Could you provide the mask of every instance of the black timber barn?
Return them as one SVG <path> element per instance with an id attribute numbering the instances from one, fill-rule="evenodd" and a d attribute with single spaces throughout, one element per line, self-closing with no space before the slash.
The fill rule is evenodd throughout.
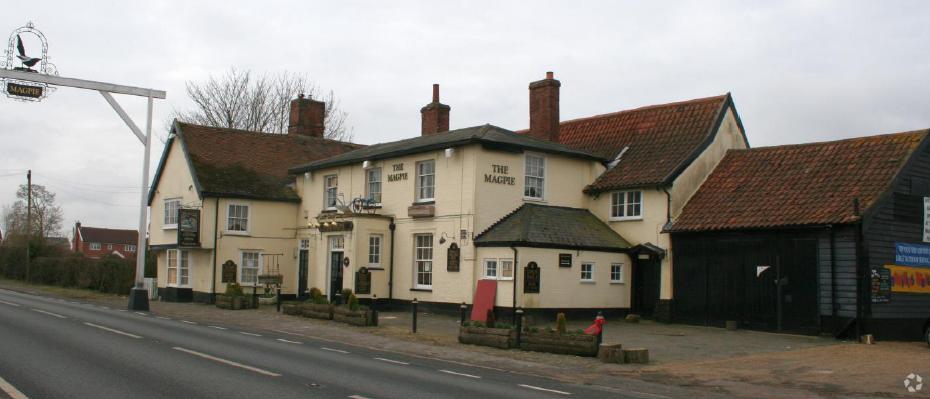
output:
<path id="1" fill-rule="evenodd" d="M 738 150 L 730 150 L 666 231 L 672 233 L 673 263 L 673 319 L 681 322 L 719 326 L 734 320 L 743 328 L 852 337 L 870 333 L 881 339 L 917 339 L 927 336 L 930 325 L 930 285 L 924 293 L 905 292 L 892 283 L 886 265 L 896 265 L 896 247 L 902 244 L 930 251 L 930 242 L 925 242 L 925 198 L 930 197 L 930 147 L 927 130 L 827 142 Z M 930 273 L 930 263 L 917 270 L 921 273 Z"/>

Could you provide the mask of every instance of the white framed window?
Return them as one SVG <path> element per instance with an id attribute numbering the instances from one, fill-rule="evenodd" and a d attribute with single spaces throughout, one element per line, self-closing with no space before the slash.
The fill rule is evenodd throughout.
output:
<path id="1" fill-rule="evenodd" d="M 335 209 L 337 204 L 338 194 L 338 175 L 329 175 L 324 177 L 324 209 Z"/>
<path id="2" fill-rule="evenodd" d="M 417 175 L 416 186 L 416 201 L 419 202 L 434 201 L 435 179 L 435 160 L 416 162 L 416 171 Z"/>
<path id="3" fill-rule="evenodd" d="M 108 251 L 113 250 L 113 245 L 111 244 L 107 244 L 107 249 Z"/>
<path id="4" fill-rule="evenodd" d="M 344 237 L 340 235 L 341 236 L 330 236 L 329 241 L 330 239 L 330 249 L 336 251 L 340 251 L 344 250 Z"/>
<path id="5" fill-rule="evenodd" d="M 136 250 L 136 245 L 124 245 L 124 251 L 129 252 L 135 252 Z"/>
<path id="6" fill-rule="evenodd" d="M 500 267 L 500 279 L 509 280 L 513 279 L 513 261 L 510 259 L 502 259 L 499 261 Z"/>
<path id="7" fill-rule="evenodd" d="M 91 242 L 89 245 L 90 250 L 100 250 L 101 248 L 101 244 L 96 242 Z"/>
<path id="8" fill-rule="evenodd" d="M 249 230 L 249 224 L 250 208 L 248 205 L 240 204 L 228 204 L 227 221 L 227 232 L 242 233 L 247 233 Z"/>
<path id="9" fill-rule="evenodd" d="M 485 265 L 485 270 L 484 277 L 488 279 L 498 279 L 498 263 L 497 259 L 485 259 L 484 263 Z"/>
<path id="10" fill-rule="evenodd" d="M 309 250 L 310 244 L 310 240 L 308 239 L 300 239 L 299 244 L 299 249 L 304 250 Z"/>
<path id="11" fill-rule="evenodd" d="M 581 265 L 581 282 L 594 282 L 594 273 L 595 267 L 594 263 L 588 262 L 582 262 Z"/>
<path id="12" fill-rule="evenodd" d="M 610 283 L 624 283 L 623 265 L 622 263 L 612 263 L 610 270 Z"/>
<path id="13" fill-rule="evenodd" d="M 642 219 L 642 191 L 620 191 L 611 193 L 611 203 L 610 220 L 619 220 Z"/>
<path id="14" fill-rule="evenodd" d="M 379 204 L 381 203 L 382 187 L 381 168 L 372 168 L 367 170 L 366 175 L 367 185 L 366 183 L 367 197 L 373 202 Z"/>
<path id="15" fill-rule="evenodd" d="M 260 273 L 261 259 L 261 253 L 258 251 L 250 251 L 241 251 L 241 257 L 239 279 L 241 285 L 257 285 L 257 277 Z"/>
<path id="16" fill-rule="evenodd" d="M 414 234 L 415 250 L 415 260 L 414 271 L 415 276 L 414 287 L 420 289 L 432 289 L 433 238 L 433 234 Z"/>
<path id="17" fill-rule="evenodd" d="M 373 234 L 369 236 L 368 249 L 368 259 L 369 267 L 380 267 L 381 261 L 382 235 Z"/>
<path id="18" fill-rule="evenodd" d="M 525 181 L 524 198 L 534 200 L 544 200 L 545 173 L 545 158 L 540 155 L 526 153 L 525 156 Z"/>
<path id="19" fill-rule="evenodd" d="M 167 276 L 167 282 L 169 286 L 180 287 L 189 286 L 189 252 L 186 250 L 170 249 L 166 251 L 168 275 Z"/>
<path id="20" fill-rule="evenodd" d="M 180 208 L 180 199 L 175 198 L 173 199 L 166 199 L 164 202 L 164 211 L 163 228 L 168 229 L 177 228 L 178 218 L 178 211 Z"/>

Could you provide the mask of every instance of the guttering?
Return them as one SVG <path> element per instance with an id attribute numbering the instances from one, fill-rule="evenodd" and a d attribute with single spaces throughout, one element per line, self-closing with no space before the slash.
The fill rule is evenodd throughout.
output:
<path id="1" fill-rule="evenodd" d="M 394 268 L 395 250 L 395 235 L 396 225 L 394 222 L 394 217 L 391 217 L 389 227 L 390 231 L 391 247 L 391 255 L 389 265 L 389 280 L 388 284 L 389 292 L 388 299 L 391 300 L 393 299 L 393 280 L 394 276 L 393 272 Z"/>
<path id="2" fill-rule="evenodd" d="M 218 256 L 218 220 L 219 198 L 215 198 L 214 232 L 213 243 L 213 267 L 211 289 L 211 301 L 215 302 L 216 290 L 216 275 Z"/>

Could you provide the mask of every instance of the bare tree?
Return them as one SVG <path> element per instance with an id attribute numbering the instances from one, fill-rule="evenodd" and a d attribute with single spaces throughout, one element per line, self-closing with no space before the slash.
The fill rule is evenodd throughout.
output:
<path id="1" fill-rule="evenodd" d="M 332 91 L 321 94 L 319 89 L 307 76 L 285 72 L 272 76 L 265 74 L 259 75 L 233 68 L 220 77 L 211 76 L 206 82 L 198 83 L 187 81 L 186 90 L 189 96 L 196 103 L 197 109 L 185 112 L 175 112 L 175 117 L 183 121 L 210 126 L 240 129 L 270 133 L 286 133 L 289 121 L 290 101 L 300 94 L 325 101 L 326 105 L 324 119 L 324 137 L 335 140 L 348 141 L 352 140 L 352 134 L 345 124 L 347 113 L 339 109 L 339 102 Z"/>
<path id="2" fill-rule="evenodd" d="M 43 185 L 32 184 L 32 234 L 41 237 L 58 236 L 62 227 L 63 215 L 60 206 L 55 204 L 56 194 L 47 190 Z M 18 200 L 11 206 L 3 206 L 3 219 L 4 231 L 11 235 L 27 235 L 27 203 L 28 189 L 27 185 L 20 185 L 16 195 Z"/>

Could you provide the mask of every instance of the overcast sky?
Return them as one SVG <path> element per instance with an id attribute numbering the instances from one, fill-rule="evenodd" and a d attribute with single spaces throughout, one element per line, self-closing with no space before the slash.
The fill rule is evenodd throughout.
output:
<path id="1" fill-rule="evenodd" d="M 0 39 L 30 20 L 48 37 L 50 58 L 63 76 L 167 90 L 168 98 L 156 102 L 155 133 L 162 135 L 171 112 L 192 106 L 184 91 L 185 80 L 200 81 L 233 67 L 271 73 L 288 71 L 308 74 L 321 88 L 335 91 L 358 142 L 369 144 L 419 135 L 419 108 L 429 102 L 432 83 L 441 83 L 442 102 L 451 105 L 451 128 L 489 123 L 516 130 L 528 126 L 528 82 L 540 79 L 550 69 L 561 82 L 561 116 L 563 120 L 648 105 L 732 93 L 752 147 L 818 141 L 930 127 L 930 2 L 733 2 L 506 2 L 431 2 L 187 1 L 144 2 L 28 1 L 6 2 L 0 17 Z M 16 185 L 25 182 L 25 170 L 33 169 L 35 183 L 49 186 L 64 209 L 66 234 L 76 219 L 91 226 L 136 228 L 143 147 L 97 92 L 62 87 L 38 104 L 0 98 L 0 206 L 14 202 Z M 139 125 L 144 125 L 144 98 L 118 97 Z M 154 169 L 163 146 L 157 140 L 152 156 Z"/>

